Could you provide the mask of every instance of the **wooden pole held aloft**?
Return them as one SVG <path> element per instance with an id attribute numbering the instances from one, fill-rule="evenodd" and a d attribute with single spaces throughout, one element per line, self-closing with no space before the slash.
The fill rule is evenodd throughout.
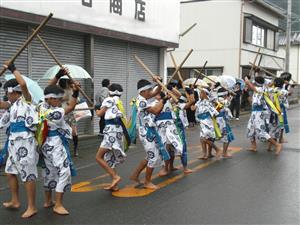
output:
<path id="1" fill-rule="evenodd" d="M 31 42 L 33 39 L 40 31 L 52 17 L 53 15 L 51 12 L 41 23 L 36 29 L 24 43 L 21 47 L 15 54 L 12 58 L 8 60 L 8 65 L 9 65 L 15 61 L 16 59 L 23 51 Z M 3 68 L 1 72 L 0 71 L 0 76 L 2 76 L 6 70 L 8 68 Z"/>
<path id="2" fill-rule="evenodd" d="M 41 36 L 37 34 L 37 37 L 38 39 L 41 43 L 51 56 L 53 59 L 62 70 L 64 68 L 62 64 L 59 60 L 55 55 L 52 50 L 48 47 L 44 40 L 40 37 Z M 85 97 L 89 104 L 93 106 L 94 105 L 90 98 L 89 97 L 81 88 L 82 87 L 78 87 L 79 90 L 81 94 Z M 69 72 L 69 70 L 66 75 L 67 75 L 71 82 L 75 84 L 74 80 L 71 76 Z"/>
<path id="3" fill-rule="evenodd" d="M 155 81 L 157 83 L 161 86 L 163 90 L 167 92 L 176 103 L 178 102 L 178 100 L 174 94 L 168 90 L 164 84 L 158 79 L 156 79 L 156 75 L 148 68 L 138 56 L 134 55 L 136 61 L 148 72 Z"/>

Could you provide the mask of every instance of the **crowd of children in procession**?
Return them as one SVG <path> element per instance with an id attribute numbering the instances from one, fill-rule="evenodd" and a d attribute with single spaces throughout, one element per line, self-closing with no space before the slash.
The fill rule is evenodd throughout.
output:
<path id="1" fill-rule="evenodd" d="M 20 208 L 19 190 L 17 174 L 24 183 L 27 196 L 28 206 L 22 217 L 27 218 L 37 214 L 37 208 L 35 202 L 35 183 L 38 176 L 37 163 L 41 164 L 45 191 L 45 208 L 53 207 L 53 211 L 61 215 L 70 214 L 63 206 L 63 194 L 71 189 L 71 176 L 76 173 L 70 154 L 68 139 L 72 139 L 72 129 L 66 121 L 66 116 L 74 110 L 79 93 L 79 83 L 71 83 L 72 94 L 67 104 L 63 104 L 64 90 L 57 85 L 61 77 L 67 73 L 67 69 L 61 69 L 44 90 L 45 100 L 37 105 L 32 104 L 31 97 L 24 80 L 14 64 L 5 65 L 16 78 L 6 82 L 4 87 L 8 101 L 0 101 L 0 108 L 6 111 L 0 117 L 0 128 L 7 129 L 7 141 L 6 148 L 0 153 L 7 158 L 5 167 L 11 192 L 11 200 L 2 204 L 7 208 Z M 184 174 L 188 174 L 194 172 L 188 168 L 188 148 L 185 130 L 188 125 L 186 110 L 195 105 L 196 111 L 195 116 L 200 128 L 200 141 L 203 153 L 200 159 L 206 160 L 215 156 L 217 160 L 221 158 L 232 158 L 227 149 L 234 138 L 229 122 L 232 117 L 229 107 L 232 92 L 222 87 L 218 82 L 209 87 L 191 88 L 172 83 L 167 86 L 168 91 L 162 91 L 162 87 L 154 84 L 147 80 L 141 79 L 137 84 L 138 95 L 132 105 L 137 117 L 136 121 L 132 121 L 138 128 L 138 136 L 146 154 L 130 177 L 131 180 L 150 189 L 159 188 L 150 180 L 155 167 L 160 168 L 159 176 L 164 176 L 175 170 L 174 163 L 176 156 L 180 158 Z M 247 136 L 251 142 L 251 151 L 257 151 L 256 140 L 269 141 L 269 152 L 274 146 L 276 156 L 281 152 L 284 132 L 289 133 L 287 118 L 288 99 L 289 91 L 288 84 L 291 78 L 289 74 L 285 74 L 280 78 L 275 78 L 272 82 L 268 82 L 261 76 L 256 76 L 253 82 L 245 77 L 245 84 L 254 91 L 252 102 L 252 110 L 247 129 Z M 133 141 L 132 136 L 129 132 L 123 104 L 120 98 L 123 91 L 121 84 L 111 83 L 108 88 L 110 94 L 101 104 L 95 106 L 96 115 L 105 119 L 105 124 L 103 140 L 96 155 L 96 161 L 112 178 L 111 184 L 104 189 L 117 192 L 121 179 L 116 170 L 117 165 L 125 161 L 128 145 Z M 146 168 L 145 181 L 140 180 L 140 174 Z M 216 144 L 218 140 L 224 145 L 222 149 Z M 51 196 L 55 190 L 55 201 Z M 178 99 L 171 98 L 170 93 Z M 156 76 L 154 80 L 161 78 Z"/>

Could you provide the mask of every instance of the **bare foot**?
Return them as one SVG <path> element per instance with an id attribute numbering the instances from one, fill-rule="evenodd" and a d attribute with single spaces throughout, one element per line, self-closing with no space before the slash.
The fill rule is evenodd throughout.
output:
<path id="1" fill-rule="evenodd" d="M 173 167 L 169 170 L 173 171 L 177 171 L 179 169 L 175 167 Z"/>
<path id="2" fill-rule="evenodd" d="M 232 158 L 232 155 L 231 155 L 227 153 L 225 154 L 223 154 L 222 157 L 225 158 L 229 159 Z"/>
<path id="3" fill-rule="evenodd" d="M 118 184 L 121 180 L 121 177 L 119 176 L 117 176 L 113 178 L 112 182 L 109 186 L 105 187 L 104 186 L 104 190 L 113 190 Z"/>
<path id="4" fill-rule="evenodd" d="M 12 202 L 4 202 L 3 205 L 5 208 L 10 209 L 19 209 L 20 207 L 20 203 L 18 202 L 14 202 L 10 201 Z"/>
<path id="5" fill-rule="evenodd" d="M 208 155 L 208 158 L 212 158 L 216 156 L 213 155 L 212 154 Z"/>
<path id="6" fill-rule="evenodd" d="M 114 192 L 119 191 L 119 190 L 118 186 L 116 186 L 110 189 L 112 190 L 110 191 Z"/>
<path id="7" fill-rule="evenodd" d="M 245 150 L 248 150 L 246 151 L 257 152 L 257 149 L 251 148 L 249 148 Z"/>
<path id="8" fill-rule="evenodd" d="M 158 186 L 154 185 L 152 182 L 146 183 L 145 181 L 144 188 L 151 189 L 155 190 L 158 189 Z"/>
<path id="9" fill-rule="evenodd" d="M 282 144 L 277 144 L 275 148 L 275 154 L 278 155 L 279 155 L 282 149 Z"/>
<path id="10" fill-rule="evenodd" d="M 137 177 L 135 176 L 130 176 L 130 180 L 134 181 L 136 184 L 137 185 L 144 183 Z"/>
<path id="11" fill-rule="evenodd" d="M 35 208 L 28 208 L 22 215 L 21 217 L 24 218 L 29 218 L 37 214 L 38 210 Z"/>
<path id="12" fill-rule="evenodd" d="M 45 208 L 50 208 L 54 206 L 55 205 L 55 201 L 51 201 L 49 202 L 45 202 L 43 206 Z"/>
<path id="13" fill-rule="evenodd" d="M 203 157 L 199 157 L 198 159 L 203 160 L 207 160 L 208 158 L 208 156 L 201 156 Z"/>
<path id="14" fill-rule="evenodd" d="M 192 170 L 187 168 L 185 169 L 184 170 L 184 174 L 189 174 L 195 172 Z"/>
<path id="15" fill-rule="evenodd" d="M 223 152 L 219 149 L 217 149 L 216 152 L 216 160 L 220 160 L 222 153 Z"/>
<path id="16" fill-rule="evenodd" d="M 61 215 L 69 215 L 69 212 L 62 206 L 54 206 L 53 211 L 53 212 L 58 214 Z"/>
<path id="17" fill-rule="evenodd" d="M 168 175 L 168 170 L 167 172 L 165 168 L 164 168 L 160 170 L 158 174 L 160 177 Z"/>

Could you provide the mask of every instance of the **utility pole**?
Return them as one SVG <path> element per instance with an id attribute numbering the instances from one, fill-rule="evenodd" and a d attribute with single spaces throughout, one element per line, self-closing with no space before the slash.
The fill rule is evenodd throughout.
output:
<path id="1" fill-rule="evenodd" d="M 292 0 L 288 0 L 287 11 L 287 18 L 286 35 L 286 54 L 285 71 L 289 72 L 290 60 L 290 56 L 291 34 L 291 16 Z"/>

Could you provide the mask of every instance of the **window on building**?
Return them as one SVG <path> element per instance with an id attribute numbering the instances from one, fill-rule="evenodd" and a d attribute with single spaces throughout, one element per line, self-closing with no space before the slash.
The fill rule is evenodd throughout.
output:
<path id="1" fill-rule="evenodd" d="M 260 22 L 256 19 L 255 21 L 251 20 L 253 19 L 245 18 L 244 29 L 244 42 L 247 43 L 267 48 L 273 50 L 277 51 L 278 49 L 278 40 L 279 42 L 278 36 L 278 32 L 276 31 L 276 27 L 273 27 L 269 25 L 265 22 Z"/>
<path id="2" fill-rule="evenodd" d="M 265 29 L 257 25 L 253 24 L 252 27 L 252 38 L 251 43 L 255 45 L 262 46 L 260 47 L 265 47 Z"/>

